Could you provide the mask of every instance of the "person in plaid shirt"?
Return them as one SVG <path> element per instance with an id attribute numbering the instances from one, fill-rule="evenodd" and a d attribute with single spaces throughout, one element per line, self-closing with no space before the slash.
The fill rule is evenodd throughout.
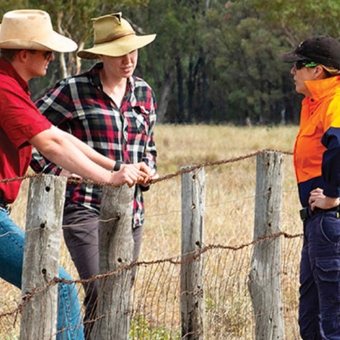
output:
<path id="1" fill-rule="evenodd" d="M 40 112 L 61 129 L 69 132 L 102 154 L 116 161 L 115 170 L 130 164 L 144 163 L 151 168 L 152 179 L 156 179 L 156 151 L 153 134 L 156 118 L 156 100 L 152 89 L 143 79 L 133 76 L 137 63 L 138 49 L 150 43 L 155 39 L 155 35 L 137 36 L 129 22 L 122 18 L 121 12 L 93 19 L 94 37 L 94 47 L 78 52 L 78 57 L 86 59 L 102 59 L 87 72 L 61 80 L 53 89 L 36 103 Z M 99 273 L 98 229 L 102 187 L 84 184 L 74 185 L 68 183 L 64 213 L 64 238 L 81 279 L 87 279 Z M 143 192 L 150 188 L 142 181 L 136 185 L 134 200 L 134 211 L 132 224 L 134 241 L 133 262 L 138 259 L 141 245 L 144 214 Z M 71 174 L 42 157 L 38 152 L 34 152 L 31 167 L 37 172 L 70 176 Z M 85 321 L 93 319 L 96 311 L 97 289 L 96 283 L 84 284 L 86 294 L 84 303 L 86 307 Z M 85 323 L 85 334 L 88 339 L 92 323 Z M 70 225 L 77 224 L 76 228 Z"/>

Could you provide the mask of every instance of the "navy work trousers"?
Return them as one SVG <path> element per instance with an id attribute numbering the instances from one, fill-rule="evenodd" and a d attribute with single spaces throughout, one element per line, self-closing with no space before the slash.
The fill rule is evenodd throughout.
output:
<path id="1" fill-rule="evenodd" d="M 304 238 L 300 268 L 300 294 L 299 319 L 300 333 L 303 340 L 316 340 L 320 339 L 335 340 L 340 340 L 340 223 L 339 212 L 335 211 L 316 212 L 304 222 Z"/>

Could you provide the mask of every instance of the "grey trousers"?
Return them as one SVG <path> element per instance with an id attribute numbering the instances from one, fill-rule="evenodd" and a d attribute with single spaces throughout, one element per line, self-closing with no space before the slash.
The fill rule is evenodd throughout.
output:
<path id="1" fill-rule="evenodd" d="M 99 221 L 100 215 L 95 211 L 73 203 L 69 203 L 64 206 L 63 229 L 64 238 L 72 259 L 78 271 L 81 280 L 85 280 L 99 274 Z M 96 314 L 98 291 L 98 285 L 97 280 L 87 283 L 83 283 L 85 294 L 84 304 L 85 308 L 84 327 L 85 339 L 89 339 L 93 323 L 89 322 L 95 318 Z M 133 228 L 132 233 L 134 242 L 133 257 L 133 261 L 137 261 L 140 253 L 143 227 Z M 136 266 L 132 271 L 132 283 L 136 275 Z M 77 225 L 73 227 L 66 227 L 69 225 Z"/>

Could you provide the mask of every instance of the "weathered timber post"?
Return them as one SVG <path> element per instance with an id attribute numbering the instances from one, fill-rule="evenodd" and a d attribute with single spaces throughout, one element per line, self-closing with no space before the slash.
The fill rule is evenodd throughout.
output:
<path id="1" fill-rule="evenodd" d="M 182 339 L 191 340 L 204 340 L 205 308 L 204 278 L 203 265 L 203 254 L 194 259 L 189 259 L 198 254 L 203 247 L 204 237 L 205 196 L 205 172 L 203 168 L 182 175 L 182 261 L 188 260 L 188 262 L 183 263 L 181 267 L 181 303 Z"/>
<path id="2" fill-rule="evenodd" d="M 132 222 L 134 187 L 130 188 L 126 185 L 118 188 L 105 187 L 103 191 L 103 196 L 101 205 L 100 218 L 99 244 L 100 260 L 100 274 L 104 274 L 116 270 L 122 266 L 131 265 L 133 254 Z M 104 339 L 129 340 L 130 316 L 131 312 L 130 307 L 131 280 L 132 278 L 131 269 L 122 269 L 116 273 L 108 276 L 100 280 L 99 288 L 97 321 L 95 322 L 91 335 L 91 339 L 99 340 Z"/>
<path id="3" fill-rule="evenodd" d="M 248 285 L 252 300 L 255 315 L 256 327 L 256 340 L 284 340 L 284 326 L 281 295 L 281 254 L 280 237 L 275 237 L 264 240 L 254 245 L 254 249 L 249 277 Z M 254 240 L 264 236 L 280 233 L 282 198 L 283 168 L 283 155 L 276 152 L 266 152 L 257 156 L 256 198 L 255 209 Z"/>
<path id="4" fill-rule="evenodd" d="M 43 287 L 55 277 L 58 277 L 59 271 L 59 258 L 61 242 L 61 229 L 65 191 L 67 179 L 64 177 L 44 176 L 31 179 L 29 188 L 26 218 L 26 224 L 25 243 L 22 278 L 22 295 L 25 301 L 25 295 L 33 293 L 27 304 L 24 308 L 21 318 L 20 340 L 45 339 L 55 339 L 57 320 L 58 284 L 43 288 L 40 293 L 38 289 Z"/>

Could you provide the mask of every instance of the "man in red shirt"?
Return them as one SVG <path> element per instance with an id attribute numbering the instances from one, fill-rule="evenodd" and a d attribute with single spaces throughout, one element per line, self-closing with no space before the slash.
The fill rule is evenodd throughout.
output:
<path id="1" fill-rule="evenodd" d="M 36 147 L 45 157 L 69 171 L 97 182 L 108 182 L 118 185 L 122 185 L 126 183 L 130 186 L 142 181 L 148 182 L 150 172 L 149 168 L 142 163 L 131 165 L 122 165 L 119 171 L 112 173 L 116 162 L 101 155 L 75 137 L 55 127 L 43 116 L 39 112 L 30 99 L 28 80 L 34 77 L 45 75 L 50 61 L 54 60 L 53 51 L 60 52 L 70 52 L 76 50 L 77 46 L 75 42 L 54 32 L 49 15 L 45 11 L 33 10 L 20 10 L 8 12 L 4 15 L 0 33 L 0 47 L 1 51 L 0 66 L 0 180 L 19 177 L 25 174 L 30 163 L 32 151 L 32 145 Z M 19 192 L 20 180 L 8 182 L 0 182 L 0 277 L 20 288 L 23 258 L 24 238 L 23 232 L 9 217 L 8 205 L 14 202 Z M 58 339 L 83 339 L 83 335 L 76 290 L 60 284 L 58 325 L 58 329 L 64 329 L 58 335 Z M 71 279 L 64 269 L 60 268 L 60 277 Z M 72 306 L 72 311 L 68 310 L 68 306 Z"/>

